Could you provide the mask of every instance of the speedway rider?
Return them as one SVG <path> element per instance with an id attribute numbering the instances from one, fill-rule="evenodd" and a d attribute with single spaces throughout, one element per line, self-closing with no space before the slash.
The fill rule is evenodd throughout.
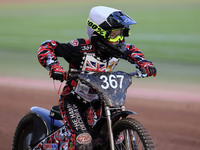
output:
<path id="1" fill-rule="evenodd" d="M 68 43 L 60 43 L 54 40 L 43 42 L 38 51 L 38 58 L 41 65 L 50 71 L 50 77 L 56 80 L 60 80 L 62 83 L 65 79 L 67 81 L 59 100 L 59 107 L 63 118 L 71 133 L 66 144 L 69 149 L 78 149 L 81 147 L 85 147 L 85 149 L 91 149 L 96 146 L 92 144 L 93 142 L 90 132 L 92 128 L 102 115 L 101 104 L 98 100 L 98 96 L 95 91 L 79 81 L 73 79 L 68 76 L 68 72 L 73 69 L 85 71 L 103 72 L 112 71 L 120 59 L 124 59 L 135 65 L 145 74 L 148 76 L 156 76 L 156 69 L 152 62 L 146 60 L 142 52 L 133 45 L 125 43 L 125 37 L 129 37 L 129 25 L 136 24 L 134 20 L 121 11 L 113 8 L 101 6 L 97 6 L 92 8 L 89 14 L 89 18 L 87 21 L 87 32 L 90 39 L 82 39 L 84 38 L 75 39 Z M 58 61 L 57 57 L 63 57 L 69 64 L 69 71 L 67 72 L 63 69 Z"/>

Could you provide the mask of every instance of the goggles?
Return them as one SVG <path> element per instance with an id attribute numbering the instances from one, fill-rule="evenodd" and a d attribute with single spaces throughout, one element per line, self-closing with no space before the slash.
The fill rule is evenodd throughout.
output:
<path id="1" fill-rule="evenodd" d="M 124 29 L 126 28 L 122 28 L 111 30 L 105 30 L 100 27 L 100 26 L 93 22 L 88 19 L 87 24 L 88 26 L 100 35 L 102 36 L 109 41 L 113 43 L 113 42 L 117 42 L 118 40 L 122 41 L 124 38 Z M 113 37 L 112 36 L 112 31 L 117 31 L 115 30 L 120 30 L 120 32 L 116 35 Z M 130 35 L 129 31 L 127 32 L 126 30 L 126 34 L 128 34 L 125 36 L 129 36 Z"/>
<path id="2" fill-rule="evenodd" d="M 116 42 L 120 40 L 121 41 L 124 39 L 123 32 L 124 29 L 113 29 L 115 30 L 111 30 L 107 31 L 108 37 L 107 35 L 107 40 L 111 42 Z"/>

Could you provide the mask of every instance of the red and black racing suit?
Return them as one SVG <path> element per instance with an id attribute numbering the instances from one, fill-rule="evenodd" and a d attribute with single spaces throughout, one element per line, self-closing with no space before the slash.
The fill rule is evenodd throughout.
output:
<path id="1" fill-rule="evenodd" d="M 97 107 L 88 107 L 89 102 L 85 103 L 83 98 L 76 94 L 75 89 L 77 85 L 77 81 L 68 78 L 68 79 L 60 97 L 59 102 L 59 107 L 63 118 L 71 131 L 71 136 L 69 140 L 68 147 L 70 149 L 79 149 L 77 148 L 84 144 L 91 146 L 91 140 L 90 143 L 81 143 L 77 137 L 82 134 L 91 135 L 89 130 L 94 124 L 94 117 L 97 121 L 101 116 L 101 108 L 98 104 Z M 38 51 L 38 58 L 41 65 L 50 71 L 52 66 L 56 64 L 56 65 L 60 66 L 57 57 L 61 57 L 65 59 L 69 64 L 69 69 L 83 70 L 83 63 L 87 54 L 95 54 L 95 48 L 89 40 L 83 39 L 76 39 L 68 43 L 60 43 L 56 41 L 47 41 L 43 43 L 40 47 Z M 144 55 L 142 54 L 140 50 L 132 45 L 127 44 L 126 48 L 126 52 L 122 58 L 127 60 L 133 64 L 141 65 L 144 62 L 149 62 L 144 59 Z M 98 66 L 93 65 L 94 69 L 96 69 L 92 71 L 103 71 L 96 67 Z M 93 118 L 90 117 L 93 113 Z M 103 61 L 109 61 L 108 59 Z M 88 92 L 93 92 L 92 90 Z M 95 112 L 95 117 L 94 116 Z"/>

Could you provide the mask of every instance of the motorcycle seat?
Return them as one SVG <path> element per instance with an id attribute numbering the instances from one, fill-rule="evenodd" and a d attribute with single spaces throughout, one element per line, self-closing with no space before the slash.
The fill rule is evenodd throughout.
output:
<path id="1" fill-rule="evenodd" d="M 62 120 L 61 113 L 59 109 L 59 106 L 53 106 L 50 111 L 49 117 L 53 118 L 51 119 Z"/>

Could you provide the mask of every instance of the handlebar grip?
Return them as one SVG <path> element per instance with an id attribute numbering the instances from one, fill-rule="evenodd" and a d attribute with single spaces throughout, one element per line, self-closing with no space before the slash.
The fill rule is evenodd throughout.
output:
<path id="1" fill-rule="evenodd" d="M 137 78 L 142 78 L 147 77 L 147 74 L 141 74 L 143 73 L 139 70 L 134 71 L 136 72 L 132 72 L 128 74 L 130 75 Z"/>

